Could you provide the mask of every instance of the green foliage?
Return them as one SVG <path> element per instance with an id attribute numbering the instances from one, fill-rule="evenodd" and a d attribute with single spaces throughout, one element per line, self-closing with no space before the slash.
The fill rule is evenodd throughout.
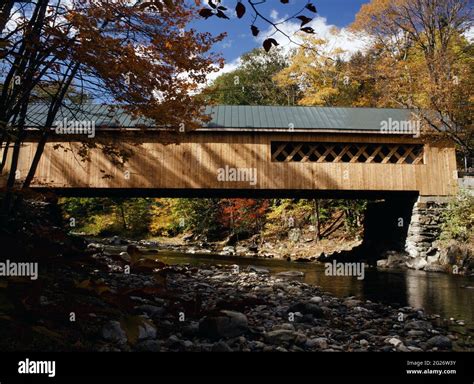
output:
<path id="1" fill-rule="evenodd" d="M 173 208 L 173 215 L 178 224 L 179 228 L 190 230 L 194 233 L 207 236 L 211 238 L 215 237 L 219 231 L 219 199 L 196 198 L 194 199 L 177 199 L 176 203 Z"/>
<path id="2" fill-rule="evenodd" d="M 294 104 L 294 100 L 296 93 L 296 87 L 290 86 L 279 86 L 273 81 L 273 77 L 288 65 L 288 60 L 280 49 L 273 49 L 268 53 L 261 49 L 255 49 L 243 55 L 241 59 L 241 64 L 236 70 L 223 74 L 214 80 L 213 84 L 204 90 L 200 97 L 203 97 L 206 103 L 222 104 L 229 105 L 283 105 Z"/>
<path id="3" fill-rule="evenodd" d="M 151 199 L 139 198 L 67 198 L 60 201 L 66 219 L 74 218 L 76 225 L 73 230 L 83 232 L 93 235 L 99 235 L 122 234 L 130 236 L 136 236 L 147 232 L 151 217 L 150 212 L 150 208 L 152 203 Z"/>
<path id="4" fill-rule="evenodd" d="M 205 236 L 211 240 L 216 240 L 232 233 L 241 236 L 250 236 L 261 233 L 267 236 L 286 237 L 291 228 L 303 228 L 311 225 L 319 228 L 324 235 L 324 229 L 338 229 L 342 224 L 345 233 L 353 237 L 360 230 L 363 213 L 366 205 L 364 201 L 297 199 L 210 199 L 200 198 L 190 199 L 108 198 L 69 198 L 60 200 L 66 220 L 74 217 L 76 224 L 75 231 L 98 236 L 120 235 L 132 237 L 163 236 L 175 236 L 186 231 Z M 334 226 L 335 221 L 338 225 Z"/>
<path id="5" fill-rule="evenodd" d="M 311 199 L 274 199 L 266 217 L 267 221 L 265 234 L 269 236 L 274 235 L 281 237 L 287 236 L 288 231 L 291 227 L 300 228 L 311 225 L 319 227 L 322 233 L 334 223 L 334 221 L 341 220 L 346 234 L 352 236 L 360 232 L 362 219 L 366 208 L 366 201 L 360 200 L 339 200 L 321 199 L 317 200 Z"/>
<path id="6" fill-rule="evenodd" d="M 457 197 L 449 203 L 447 208 L 443 214 L 444 224 L 443 222 L 441 237 L 442 240 L 448 240 L 453 239 L 461 241 L 466 241 L 473 238 L 474 216 L 474 196 L 471 195 L 466 191 L 461 190 Z"/>

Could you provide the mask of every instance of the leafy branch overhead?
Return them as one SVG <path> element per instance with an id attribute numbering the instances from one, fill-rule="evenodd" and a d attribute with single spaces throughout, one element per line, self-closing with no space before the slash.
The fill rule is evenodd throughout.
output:
<path id="1" fill-rule="evenodd" d="M 318 13 L 314 4 L 308 0 L 304 6 L 295 14 L 279 21 L 273 21 L 268 17 L 262 13 L 260 6 L 266 3 L 266 0 L 237 0 L 234 11 L 238 19 L 242 19 L 247 14 L 247 10 L 250 10 L 252 18 L 250 28 L 252 35 L 255 37 L 260 34 L 260 29 L 257 25 L 258 22 L 270 25 L 272 30 L 271 35 L 278 34 L 282 35 L 287 38 L 290 42 L 296 43 L 288 33 L 281 28 L 282 25 L 292 20 L 299 20 L 300 24 L 300 31 L 310 34 L 314 34 L 314 29 L 306 25 L 314 19 L 303 14 L 305 12 L 312 14 Z M 224 19 L 229 19 L 228 12 L 230 12 L 228 8 L 222 5 L 220 0 L 207 0 L 208 7 L 200 8 L 199 15 L 206 19 L 215 16 Z M 263 48 L 268 52 L 274 46 L 279 46 L 278 41 L 270 36 L 263 41 Z M 290 0 L 279 0 L 283 4 L 288 4 Z M 200 6 L 201 0 L 196 0 L 196 4 Z"/>

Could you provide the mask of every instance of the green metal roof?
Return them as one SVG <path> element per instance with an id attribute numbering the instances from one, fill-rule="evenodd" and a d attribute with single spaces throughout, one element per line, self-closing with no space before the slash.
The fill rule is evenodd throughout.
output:
<path id="1" fill-rule="evenodd" d="M 211 120 L 202 126 L 202 130 L 227 130 L 231 131 L 242 130 L 286 130 L 290 128 L 296 130 L 347 131 L 364 131 L 373 132 L 380 131 L 382 121 L 404 121 L 413 119 L 411 110 L 405 109 L 367 108 L 325 107 L 316 107 L 254 106 L 233 106 L 220 105 L 206 107 L 205 113 L 211 115 Z M 93 120 L 97 128 L 136 128 L 141 127 L 157 128 L 152 120 L 144 118 L 134 118 L 121 107 L 95 104 L 62 107 L 56 120 Z M 47 105 L 41 104 L 30 105 L 27 121 L 27 127 L 40 127 L 44 125 L 47 111 Z"/>
<path id="2" fill-rule="evenodd" d="M 286 130 L 290 128 L 307 130 L 376 131 L 380 130 L 382 121 L 388 121 L 391 117 L 392 121 L 412 120 L 412 112 L 407 109 L 358 108 L 330 107 L 311 107 L 257 106 L 215 106 L 205 109 L 212 117 L 206 128 L 241 129 L 282 129 Z"/>

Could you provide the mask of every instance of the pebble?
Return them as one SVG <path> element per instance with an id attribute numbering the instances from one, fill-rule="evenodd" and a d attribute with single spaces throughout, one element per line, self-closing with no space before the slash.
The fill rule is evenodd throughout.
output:
<path id="1" fill-rule="evenodd" d="M 235 273 L 231 266 L 221 266 L 202 268 L 180 266 L 179 273 L 168 275 L 167 282 L 176 296 L 191 304 L 199 294 L 201 314 L 186 314 L 184 323 L 178 321 L 176 314 L 180 309 L 170 310 L 170 305 L 176 305 L 165 297 L 142 297 L 136 294 L 134 298 L 138 304 L 133 311 L 150 316 L 140 328 L 138 344 L 128 346 L 126 335 L 118 321 L 107 321 L 102 330 L 103 338 L 108 344 L 103 350 L 125 349 L 144 351 L 174 350 L 227 352 L 234 351 L 368 351 L 396 351 L 405 352 L 428 350 L 452 350 L 452 343 L 446 330 L 434 326 L 422 311 L 407 307 L 402 309 L 360 300 L 354 297 L 340 299 L 323 292 L 317 287 L 293 280 L 282 279 L 252 268 Z M 112 285 L 118 290 L 123 289 L 126 279 L 117 277 Z M 405 322 L 398 321 L 401 309 L 404 314 Z M 137 287 L 145 281 L 137 275 Z M 157 325 L 161 330 L 157 340 Z M 194 269 L 193 273 L 187 274 L 187 269 Z"/>

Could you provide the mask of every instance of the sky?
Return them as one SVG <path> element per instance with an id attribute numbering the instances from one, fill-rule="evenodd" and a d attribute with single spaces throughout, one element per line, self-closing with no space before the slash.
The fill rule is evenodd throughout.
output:
<path id="1" fill-rule="evenodd" d="M 262 41 L 271 34 L 269 24 L 261 20 L 257 21 L 256 26 L 261 30 L 260 35 L 256 38 L 251 35 L 250 28 L 253 19 L 251 9 L 247 7 L 247 11 L 243 18 L 239 20 L 234 14 L 235 0 L 222 0 L 222 4 L 229 9 L 226 14 L 231 18 L 230 20 L 220 19 L 214 16 L 206 20 L 202 18 L 194 22 L 191 26 L 201 31 L 207 31 L 213 34 L 227 32 L 227 37 L 214 47 L 214 51 L 219 53 L 224 57 L 226 64 L 225 72 L 234 69 L 238 64 L 238 59 L 242 54 L 262 45 Z M 349 51 L 353 51 L 362 48 L 364 42 L 351 36 L 344 28 L 352 23 L 361 6 L 370 0 L 314 0 L 313 3 L 318 10 L 317 15 L 306 9 L 302 14 L 309 17 L 315 17 L 309 25 L 316 31 L 317 36 L 330 40 L 333 46 L 342 48 Z M 258 7 L 263 14 L 276 22 L 296 13 L 305 6 L 307 0 L 289 0 L 289 4 L 283 4 L 278 0 L 268 0 Z M 299 22 L 294 20 L 284 24 L 283 28 L 291 34 L 299 28 Z M 273 37 L 286 49 L 294 46 L 282 35 L 276 33 Z M 336 36 L 330 33 L 333 27 L 340 29 L 340 33 Z"/>

